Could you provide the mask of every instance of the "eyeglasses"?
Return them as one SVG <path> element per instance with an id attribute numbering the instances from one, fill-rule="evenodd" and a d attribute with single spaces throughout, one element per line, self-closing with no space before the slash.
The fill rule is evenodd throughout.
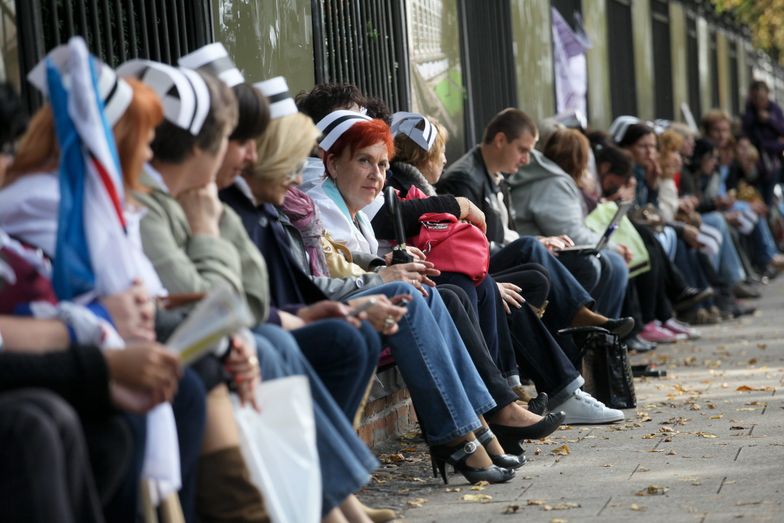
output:
<path id="1" fill-rule="evenodd" d="M 299 177 L 303 176 L 306 165 L 305 160 L 298 165 L 296 169 L 285 176 L 284 181 L 285 184 L 290 184 L 295 182 Z"/>

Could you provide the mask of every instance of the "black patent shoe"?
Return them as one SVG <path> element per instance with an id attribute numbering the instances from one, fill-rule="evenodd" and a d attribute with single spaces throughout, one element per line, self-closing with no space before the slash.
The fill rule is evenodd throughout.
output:
<path id="1" fill-rule="evenodd" d="M 535 424 L 524 427 L 518 427 L 490 424 L 490 428 L 495 434 L 504 450 L 512 454 L 520 455 L 524 452 L 519 442 L 524 439 L 541 439 L 553 433 L 562 424 L 566 416 L 563 411 L 556 411 L 548 414 Z"/>
<path id="2" fill-rule="evenodd" d="M 434 477 L 438 477 L 439 471 L 445 485 L 449 483 L 446 474 L 446 464 L 448 463 L 454 466 L 455 470 L 463 475 L 468 482 L 472 484 L 483 481 L 490 483 L 500 483 L 510 481 L 516 473 L 513 469 L 502 468 L 494 465 L 484 468 L 475 468 L 466 463 L 467 459 L 480 448 L 480 443 L 473 439 L 455 447 L 449 447 L 445 445 L 434 445 L 430 447 L 431 460 Z"/>
<path id="3" fill-rule="evenodd" d="M 626 337 L 634 328 L 635 322 L 632 317 L 623 317 L 621 318 L 608 319 L 608 321 L 599 326 L 622 338 Z"/>
<path id="4" fill-rule="evenodd" d="M 548 395 L 544 392 L 539 392 L 536 398 L 529 400 L 527 405 L 529 412 L 542 416 L 546 414 L 548 410 L 548 404 L 549 400 Z"/>
<path id="5" fill-rule="evenodd" d="M 499 467 L 511 469 L 517 469 L 523 466 L 527 461 L 524 455 L 518 455 L 507 454 L 495 455 L 491 453 L 488 447 L 491 441 L 497 438 L 489 428 L 485 427 L 474 432 L 477 439 L 485 448 L 488 454 L 492 460 L 493 464 Z"/>

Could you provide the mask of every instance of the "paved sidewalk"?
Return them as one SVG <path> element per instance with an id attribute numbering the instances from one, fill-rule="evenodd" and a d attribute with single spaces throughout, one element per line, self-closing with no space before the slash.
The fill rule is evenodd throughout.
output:
<path id="1" fill-rule="evenodd" d="M 460 476 L 451 474 L 449 486 L 433 479 L 424 445 L 413 437 L 383 450 L 382 459 L 386 463 L 360 498 L 371 506 L 388 506 L 398 509 L 402 519 L 418 522 L 591 521 L 707 522 L 736 520 L 761 521 L 784 521 L 784 357 L 784 277 L 765 287 L 756 316 L 701 329 L 703 336 L 700 340 L 659 347 L 651 358 L 669 371 L 666 378 L 636 380 L 638 409 L 626 411 L 627 422 L 613 426 L 565 427 L 546 440 L 525 444 L 529 461 L 509 484 L 473 488 Z"/>

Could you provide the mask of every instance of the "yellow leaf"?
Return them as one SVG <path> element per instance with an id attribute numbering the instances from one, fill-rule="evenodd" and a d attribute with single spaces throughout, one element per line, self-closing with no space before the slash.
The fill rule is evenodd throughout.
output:
<path id="1" fill-rule="evenodd" d="M 696 435 L 703 438 L 709 439 L 718 438 L 718 436 L 717 435 L 705 432 L 697 432 Z"/>
<path id="2" fill-rule="evenodd" d="M 642 511 L 646 510 L 646 507 L 638 505 L 639 504 L 633 503 L 632 503 L 630 507 L 631 510 L 636 511 Z"/>
<path id="3" fill-rule="evenodd" d="M 714 420 L 718 420 L 723 418 L 723 414 L 718 415 L 710 416 L 710 419 Z"/>
<path id="4" fill-rule="evenodd" d="M 407 505 L 412 508 L 421 508 L 428 500 L 424 498 L 415 498 L 415 499 L 407 501 Z"/>
<path id="5" fill-rule="evenodd" d="M 518 512 L 520 508 L 520 505 L 519 505 L 513 504 L 515 505 L 508 505 L 505 509 L 503 513 L 504 514 L 513 514 Z"/>
<path id="6" fill-rule="evenodd" d="M 492 496 L 485 494 L 467 494 L 462 497 L 462 501 L 473 502 L 486 503 L 492 500 Z"/>
<path id="7" fill-rule="evenodd" d="M 533 500 L 528 500 L 527 503 L 528 506 L 540 506 L 545 504 L 545 502 L 544 500 L 532 499 Z"/>
<path id="8" fill-rule="evenodd" d="M 570 449 L 568 445 L 564 444 L 552 450 L 551 453 L 555 455 L 560 455 L 565 456 L 570 454 Z"/>

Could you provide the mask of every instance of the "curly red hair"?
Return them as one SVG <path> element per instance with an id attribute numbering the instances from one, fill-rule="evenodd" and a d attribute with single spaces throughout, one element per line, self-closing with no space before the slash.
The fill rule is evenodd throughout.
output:
<path id="1" fill-rule="evenodd" d="M 344 150 L 348 148 L 352 155 L 358 150 L 380 143 L 384 143 L 388 153 L 388 158 L 391 162 L 395 152 L 394 140 L 390 128 L 383 120 L 377 119 L 373 119 L 368 121 L 361 121 L 353 125 L 337 139 L 327 153 L 329 155 L 341 156 Z"/>

